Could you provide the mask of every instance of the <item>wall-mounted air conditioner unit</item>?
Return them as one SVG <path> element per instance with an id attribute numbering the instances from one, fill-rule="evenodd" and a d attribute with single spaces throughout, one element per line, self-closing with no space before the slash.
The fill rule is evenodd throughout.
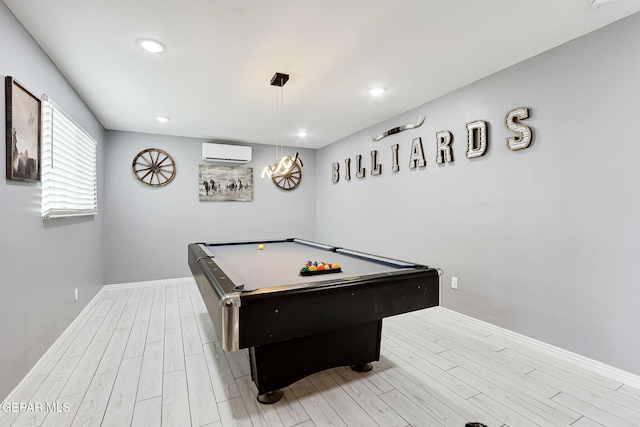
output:
<path id="1" fill-rule="evenodd" d="M 242 163 L 246 163 L 251 161 L 252 149 L 250 146 L 231 145 L 214 143 L 202 143 L 202 160 L 209 162 L 219 162 Z"/>

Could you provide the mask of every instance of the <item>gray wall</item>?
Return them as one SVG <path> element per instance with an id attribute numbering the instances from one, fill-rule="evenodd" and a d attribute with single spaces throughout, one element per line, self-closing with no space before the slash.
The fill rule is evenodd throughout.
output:
<path id="1" fill-rule="evenodd" d="M 443 269 L 442 305 L 449 308 L 640 375 L 640 341 L 638 337 L 640 289 L 637 267 L 640 254 L 640 177 L 637 117 L 640 107 L 640 15 L 635 15 L 491 76 L 448 95 L 319 150 L 318 165 L 317 240 L 437 266 Z M 536 139 L 530 148 L 513 153 L 505 148 L 505 137 L 513 134 L 504 127 L 504 116 L 512 107 L 529 106 L 533 116 L 524 122 L 534 129 Z M 490 122 L 490 148 L 485 156 L 476 160 L 465 159 L 466 136 L 465 123 L 479 119 Z M 331 183 L 331 162 L 339 162 L 344 169 L 344 159 L 359 154 L 366 160 L 367 177 Z M 454 133 L 454 164 L 436 165 L 435 132 L 445 129 Z M 421 136 L 428 162 L 426 168 L 410 171 L 408 167 L 411 140 Z M 366 137 L 406 123 L 414 123 L 420 114 L 426 114 L 426 124 L 372 143 Z M 378 177 L 369 176 L 370 150 L 378 148 L 384 173 Z M 400 172 L 391 173 L 390 145 L 400 143 Z M 450 289 L 451 276 L 459 277 L 459 290 Z"/>
<path id="2" fill-rule="evenodd" d="M 275 147 L 254 144 L 251 162 L 246 164 L 221 164 L 217 165 L 252 167 L 254 176 L 254 202 L 199 202 L 198 197 L 198 164 L 207 164 L 201 161 L 201 145 L 205 140 L 189 138 L 114 131 L 108 131 L 106 145 L 105 274 L 106 284 L 191 276 L 187 261 L 187 244 L 194 242 L 244 240 L 295 237 L 314 239 L 316 221 L 315 172 L 315 149 L 286 149 L 285 154 L 292 155 L 298 150 L 303 163 L 303 177 L 299 187 L 293 191 L 287 192 L 280 190 L 267 178 L 260 178 L 264 165 L 275 162 Z M 151 188 L 137 181 L 131 169 L 132 160 L 138 152 L 147 148 L 160 148 L 169 153 L 176 162 L 176 175 L 173 181 L 165 187 Z"/>
<path id="3" fill-rule="evenodd" d="M 40 216 L 40 184 L 5 180 L 3 175 L 0 183 L 0 401 L 8 394 L 98 291 L 103 282 L 102 257 L 103 216 L 75 219 L 42 220 Z M 101 158 L 104 129 L 49 59 L 6 7 L 4 3 L 0 1 L 0 76 L 2 80 L 2 101 L 0 105 L 0 134 L 2 138 L 0 157 L 3 163 L 6 155 L 5 128 L 4 77 L 8 75 L 12 76 L 37 96 L 46 93 L 77 122 L 99 142 L 99 158 Z M 79 300 L 74 303 L 74 288 L 79 288 Z M 99 163 L 99 182 L 103 181 L 102 163 Z"/>
<path id="4" fill-rule="evenodd" d="M 107 133 L 44 53 L 0 1 L 0 75 L 12 75 L 35 94 L 47 93 L 99 142 L 99 216 L 89 218 L 43 221 L 39 215 L 40 185 L 0 180 L 0 226 L 3 234 L 0 243 L 0 399 L 7 395 L 104 283 L 118 283 L 188 276 L 186 244 L 195 241 L 262 239 L 296 236 L 430 264 L 444 269 L 442 302 L 445 306 L 640 375 L 640 346 L 634 326 L 640 323 L 640 289 L 634 267 L 639 253 L 640 193 L 634 188 L 640 177 L 636 164 L 640 149 L 634 123 L 640 104 L 640 21 L 640 15 L 633 16 L 317 151 L 299 150 L 305 165 L 302 186 L 291 194 L 277 190 L 270 181 L 258 178 L 264 165 L 274 160 L 274 147 L 254 146 L 254 203 L 198 202 L 197 191 L 201 140 L 113 131 Z M 178 171 L 175 181 L 165 188 L 149 189 L 136 181 L 129 166 L 136 153 L 149 146 L 165 149 L 176 159 Z M 531 106 L 532 117 L 525 122 L 535 130 L 535 143 L 525 151 L 511 152 L 505 148 L 504 114 L 513 107 Z M 369 152 L 379 148 L 383 175 L 331 184 L 331 163 L 362 153 L 369 173 Z M 490 149 L 483 158 L 472 161 L 465 159 L 465 122 L 483 118 L 490 123 Z M 444 129 L 453 131 L 455 164 L 436 166 L 434 132 Z M 409 170 L 407 166 L 411 139 L 422 137 L 429 163 L 425 169 Z M 405 123 L 414 122 L 421 113 L 428 117 L 424 126 L 372 143 L 366 137 Z M 400 143 L 400 172 L 390 173 L 390 145 Z M 448 287 L 452 275 L 460 279 L 457 292 Z M 80 301 L 73 303 L 73 288 L 80 288 Z M 4 103 L 0 103 L 0 117 L 5 116 Z"/>

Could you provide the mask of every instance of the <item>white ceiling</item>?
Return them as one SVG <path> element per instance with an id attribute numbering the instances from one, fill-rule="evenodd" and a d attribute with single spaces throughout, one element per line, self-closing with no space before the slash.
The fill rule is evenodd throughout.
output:
<path id="1" fill-rule="evenodd" d="M 283 132 L 285 145 L 318 148 L 333 142 L 624 17 L 640 11 L 640 0 L 619 0 L 601 9 L 591 8 L 586 0 L 137 0 L 3 0 L 42 47 L 107 129 L 196 137 L 217 140 L 274 144 L 278 133 Z M 290 81 L 284 86 L 281 113 L 276 105 L 276 88 L 269 83 L 275 71 L 290 74 Z M 135 43 L 139 38 L 154 38 L 167 45 L 166 53 L 153 55 L 142 51 Z M 387 93 L 377 99 L 368 95 L 368 88 L 379 85 L 388 88 Z M 166 125 L 156 122 L 154 118 L 160 115 L 172 117 Z M 303 139 L 294 134 L 299 129 L 306 129 L 310 135 Z"/>

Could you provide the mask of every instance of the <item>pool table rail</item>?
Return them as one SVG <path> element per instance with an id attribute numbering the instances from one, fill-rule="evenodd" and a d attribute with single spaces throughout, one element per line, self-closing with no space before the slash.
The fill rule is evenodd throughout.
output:
<path id="1" fill-rule="evenodd" d="M 236 351 L 240 349 L 238 340 L 239 318 L 239 309 L 241 304 L 240 293 L 236 288 L 236 284 L 222 271 L 214 260 L 202 248 L 199 244 L 189 244 L 188 249 L 188 262 L 195 280 L 213 324 L 219 341 L 225 351 Z"/>
<path id="2" fill-rule="evenodd" d="M 440 271 L 426 266 L 318 244 L 324 250 L 343 251 L 349 256 L 371 259 L 377 263 L 392 265 L 395 269 L 383 273 L 349 276 L 336 279 L 327 274 L 326 280 L 305 283 L 285 284 L 248 291 L 242 291 L 242 286 L 229 275 L 230 271 L 222 268 L 223 262 L 206 250 L 207 244 L 189 244 L 189 264 L 215 328 L 216 334 L 224 350 L 233 351 L 258 345 L 268 344 L 300 336 L 342 328 L 348 325 L 381 319 L 385 317 L 425 308 L 439 304 Z M 307 243 L 296 239 L 287 239 L 286 242 Z M 256 242 L 242 242 L 233 244 L 252 244 Z M 251 328 L 240 326 L 251 324 Z"/>

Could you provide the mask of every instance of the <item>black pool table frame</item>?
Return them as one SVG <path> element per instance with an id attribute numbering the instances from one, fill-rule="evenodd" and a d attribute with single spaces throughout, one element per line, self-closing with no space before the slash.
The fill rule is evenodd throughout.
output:
<path id="1" fill-rule="evenodd" d="M 355 369 L 365 371 L 371 369 L 371 362 L 379 360 L 383 318 L 439 305 L 440 285 L 440 270 L 417 264 L 406 265 L 389 273 L 354 276 L 337 280 L 328 274 L 325 280 L 305 286 L 286 285 L 242 292 L 204 248 L 220 245 L 251 244 L 267 244 L 281 241 L 257 242 L 195 243 L 188 245 L 188 262 L 223 349 L 230 352 L 248 347 L 252 379 L 258 390 L 258 400 L 262 403 L 273 403 L 281 398 L 281 389 L 308 375 L 337 366 L 351 366 Z M 381 258 L 351 251 L 355 256 L 380 262 Z M 289 242 L 299 242 L 299 239 L 285 239 Z M 386 259 L 392 263 L 398 260 Z"/>

